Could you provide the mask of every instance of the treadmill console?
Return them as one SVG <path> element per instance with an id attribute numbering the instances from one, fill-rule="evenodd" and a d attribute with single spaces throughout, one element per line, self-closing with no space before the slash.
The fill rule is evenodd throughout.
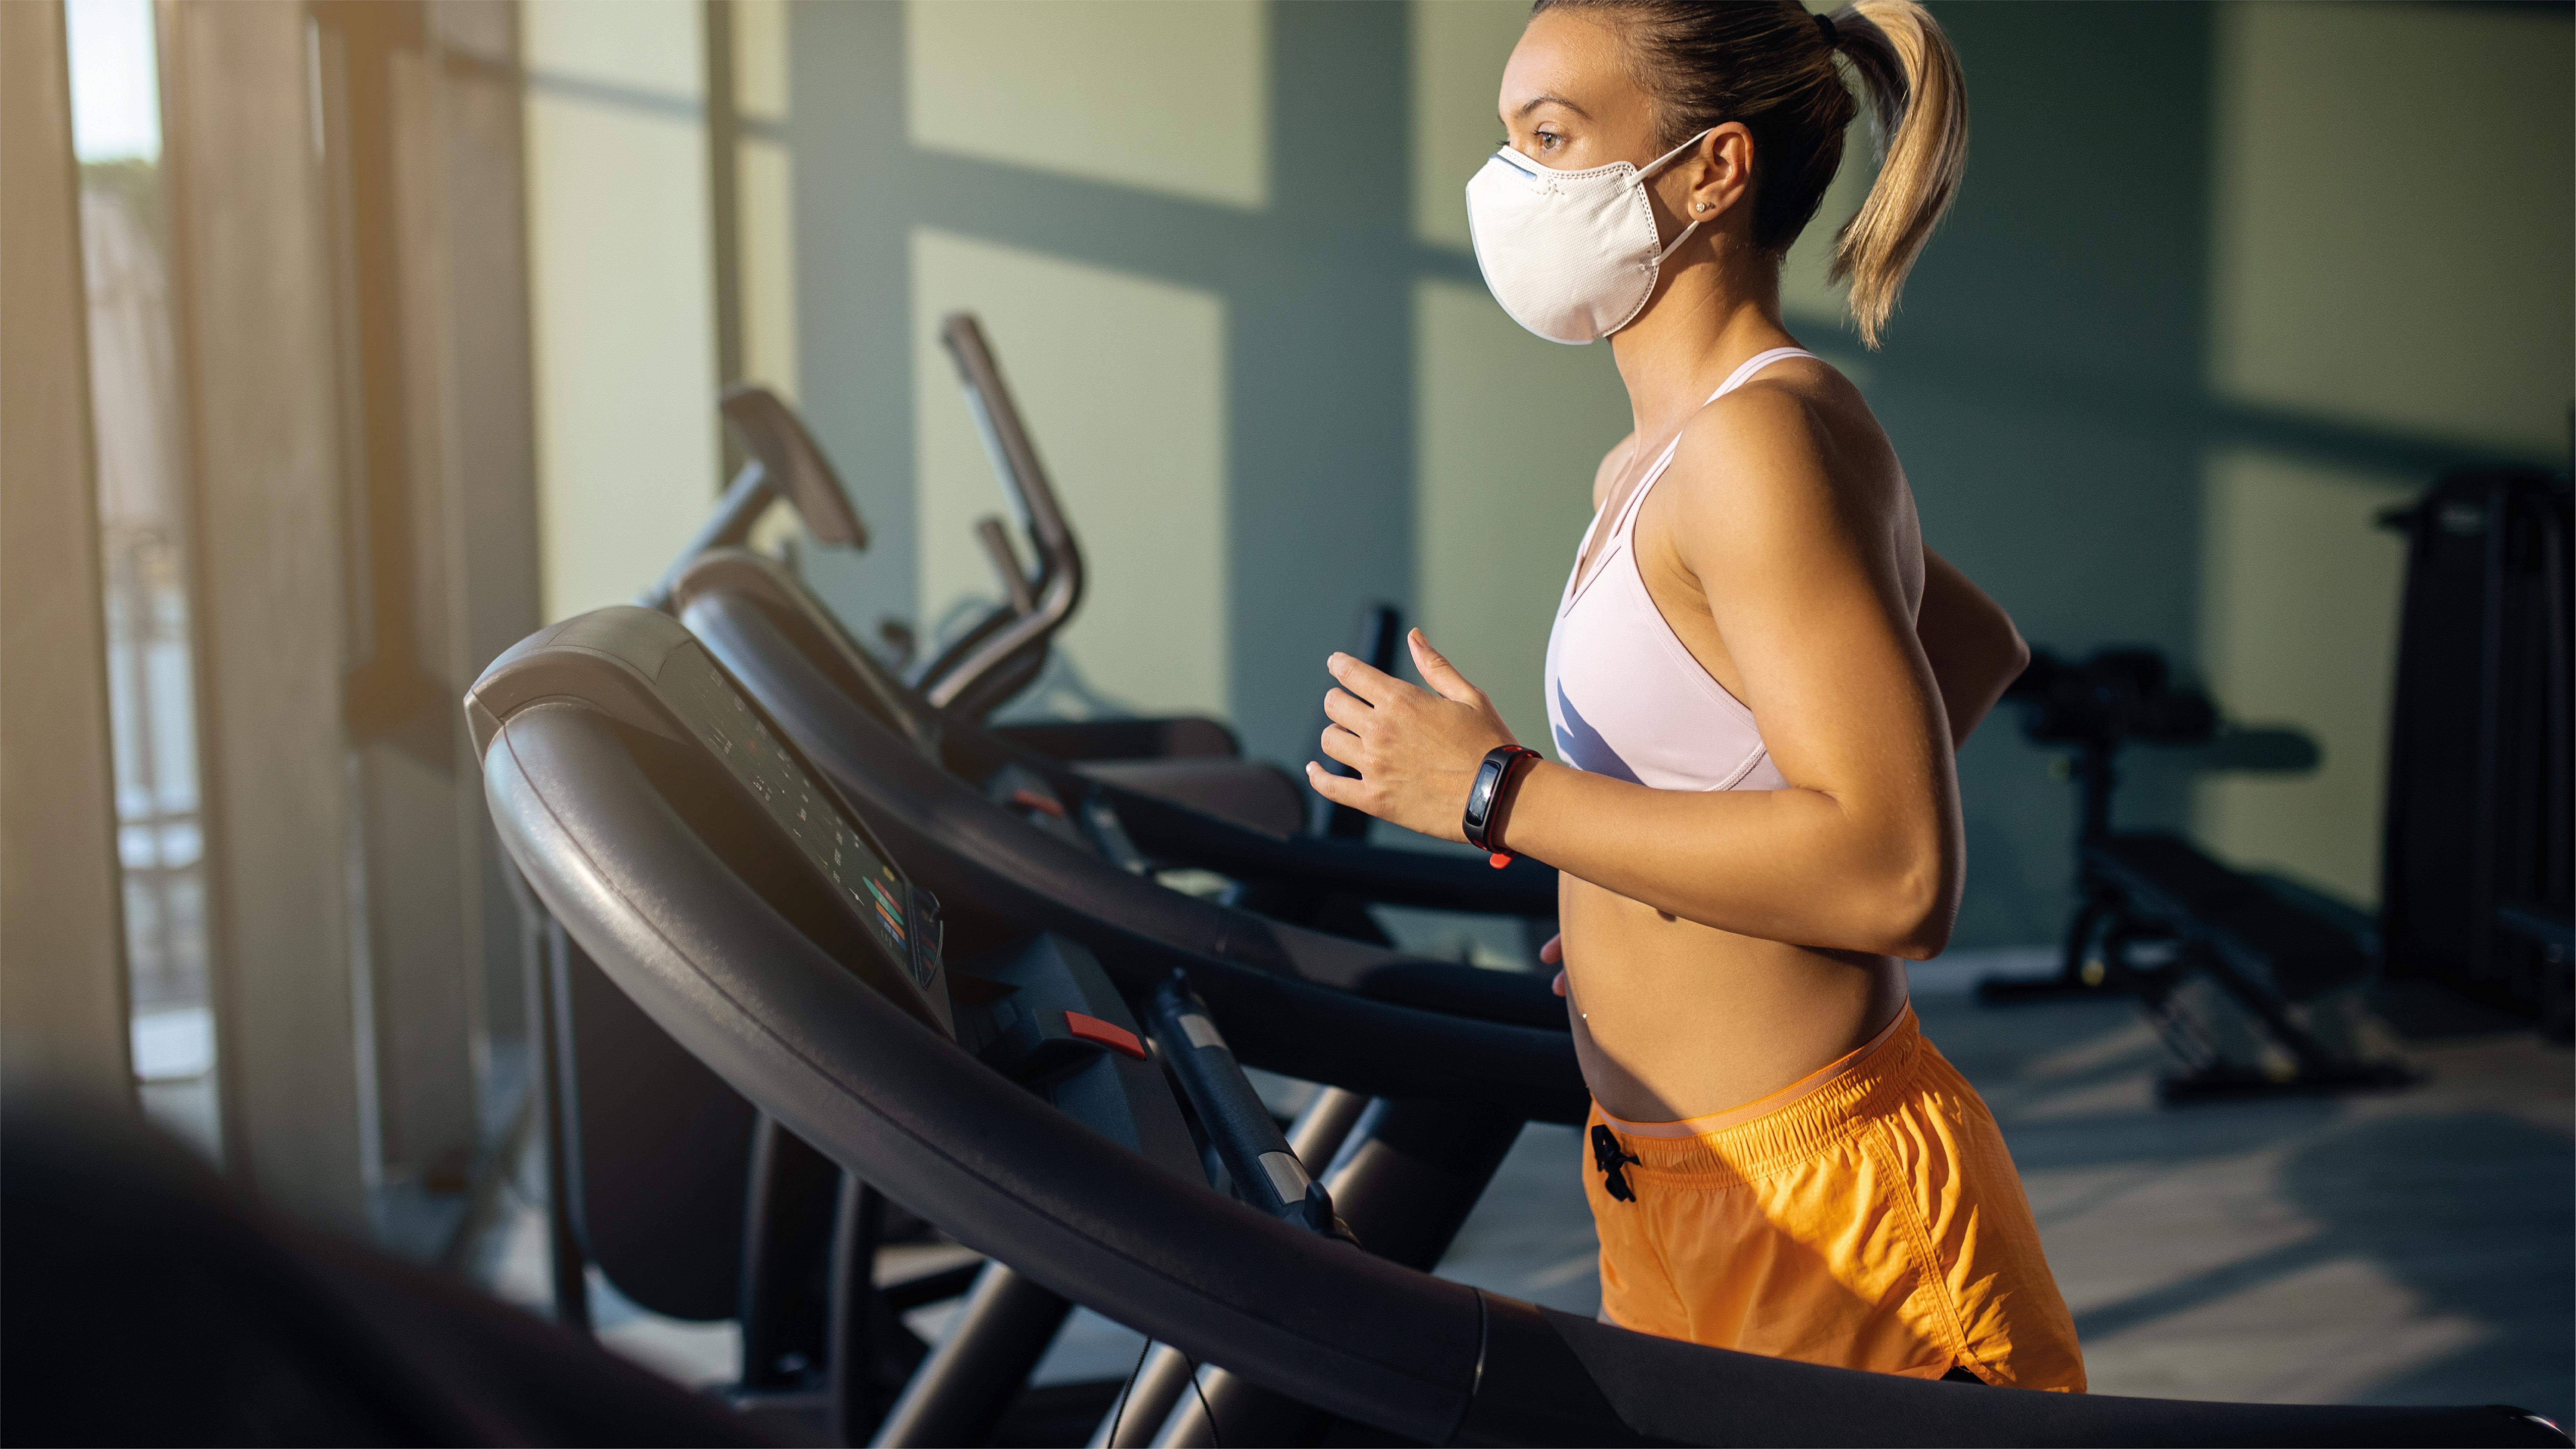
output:
<path id="1" fill-rule="evenodd" d="M 946 1007 L 935 900 L 913 889 L 855 828 L 702 650 L 693 647 L 672 652 L 658 682 L 684 723 L 766 811 L 857 914 L 919 992 L 938 1009 Z"/>
<path id="2" fill-rule="evenodd" d="M 536 703 L 578 701 L 664 738 L 686 738 L 698 744 L 761 809 L 837 899 L 857 918 L 893 973 L 860 973 L 952 1037 L 956 1033 L 942 954 L 942 925 L 936 898 L 909 883 L 678 622 L 654 611 L 622 606 L 586 615 L 531 637 L 493 663 L 466 698 L 479 755 L 515 710 Z"/>

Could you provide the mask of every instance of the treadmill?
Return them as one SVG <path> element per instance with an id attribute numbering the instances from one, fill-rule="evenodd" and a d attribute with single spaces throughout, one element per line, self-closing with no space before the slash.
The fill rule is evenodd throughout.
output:
<path id="1" fill-rule="evenodd" d="M 2566 1444 L 2554 1427 L 2518 1409 L 2261 1406 L 2063 1395 L 1903 1379 L 1745 1355 L 1641 1335 L 1440 1279 L 1362 1249 L 1372 1230 L 1329 1166 L 1321 1175 L 1257 1108 L 1236 1064 L 1269 1058 L 1346 1088 L 1516 1076 L 1507 1026 L 1469 1032 L 1436 1015 L 1277 975 L 1265 993 L 1235 990 L 1252 968 L 1216 961 L 1163 973 L 1047 932 L 1002 933 L 968 900 L 941 902 L 694 637 L 668 616 L 632 607 L 602 610 L 538 632 L 493 663 L 466 699 L 497 833 L 535 892 L 614 984 L 695 1057 L 803 1141 L 991 1259 L 967 1315 L 1018 1294 L 1080 1302 L 1311 1417 L 1202 1423 L 1177 1410 L 1158 1432 L 1168 1442 L 2063 1444 Z M 1023 1344 L 960 1334 L 982 1357 L 936 1356 L 909 1385 L 880 1442 L 961 1442 L 966 1419 L 952 1412 L 940 1436 L 895 1432 L 998 1395 L 1031 1358 Z M 1318 1025 L 1417 1016 L 1418 1033 L 1314 1035 Z M 1132 1440 L 1113 1420 L 1094 1441 Z"/>
<path id="2" fill-rule="evenodd" d="M 879 1240 L 919 1229 L 724 1085 L 616 991 L 557 923 L 544 919 L 540 1005 L 553 1295 L 559 1322 L 588 1331 L 594 1265 L 621 1294 L 653 1312 L 687 1320 L 737 1319 L 744 1339 L 735 1403 L 807 1421 L 873 1414 L 923 1349 L 896 1321 L 901 1312 L 958 1295 L 974 1268 L 935 1264 L 876 1293 L 873 1362 L 852 1368 L 839 1362 L 851 1332 L 834 1307 Z M 1231 733 L 1209 721 L 1120 721 L 1034 728 L 1048 751 L 979 726 L 976 713 L 1010 692 L 988 681 L 1031 678 L 1080 591 L 1080 556 L 979 330 L 961 315 L 943 331 L 997 454 L 1021 458 L 1005 475 L 1036 480 L 1016 493 L 1042 567 L 974 635 L 995 647 L 952 650 L 953 660 L 902 676 L 850 641 L 818 605 L 812 615 L 915 718 L 1022 770 L 1006 797 L 1089 790 L 1134 821 L 1156 864 L 1226 871 L 1244 905 L 1365 935 L 1377 932 L 1358 893 L 1418 904 L 1553 915 L 1553 873 L 1535 865 L 1496 874 L 1477 862 L 1271 834 L 1119 786 L 1101 786 L 1063 756 L 1178 748 L 1202 781 L 1253 768 L 1209 756 L 1232 751 Z M 825 456 L 785 404 L 762 388 L 736 387 L 723 397 L 722 415 L 750 458 L 685 554 L 641 601 L 668 610 L 696 562 L 742 544 L 772 503 L 786 501 L 818 542 L 864 548 L 869 534 Z M 1467 1158 L 1450 1185 L 1417 1193 L 1439 1222 L 1462 1217 L 1517 1129 L 1517 1119 L 1447 1129 Z M 1425 963 L 1412 974 L 1452 972 L 1468 986 L 1521 998 L 1521 1015 L 1561 1020 L 1555 1000 L 1487 974 Z M 1008 583 L 1017 566 L 997 519 L 982 528 Z M 1395 1139 L 1441 1109 L 1407 1106 L 1390 1125 Z M 1447 1242 L 1446 1230 L 1413 1233 L 1426 1266 Z M 805 603 L 812 602 L 790 575 L 757 561 Z M 1379 971 L 1379 990 L 1401 990 L 1404 971 Z M 918 681 L 951 703 L 936 706 L 913 689 Z"/>

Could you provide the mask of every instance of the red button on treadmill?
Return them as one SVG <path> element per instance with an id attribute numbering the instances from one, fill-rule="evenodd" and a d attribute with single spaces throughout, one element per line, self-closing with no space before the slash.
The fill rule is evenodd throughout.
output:
<path id="1" fill-rule="evenodd" d="M 1067 1009 L 1064 1014 L 1068 1031 L 1075 1039 L 1085 1041 L 1139 1060 L 1147 1059 L 1148 1054 L 1143 1044 L 1135 1034 L 1107 1021 Z"/>

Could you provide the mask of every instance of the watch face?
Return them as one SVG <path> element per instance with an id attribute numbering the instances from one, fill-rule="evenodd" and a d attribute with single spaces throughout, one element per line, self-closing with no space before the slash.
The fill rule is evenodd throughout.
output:
<path id="1" fill-rule="evenodd" d="M 1488 759 L 1481 764 L 1471 790 L 1466 813 L 1466 829 L 1472 836 L 1481 837 L 1488 822 L 1493 798 L 1504 767 L 1508 762 Z"/>

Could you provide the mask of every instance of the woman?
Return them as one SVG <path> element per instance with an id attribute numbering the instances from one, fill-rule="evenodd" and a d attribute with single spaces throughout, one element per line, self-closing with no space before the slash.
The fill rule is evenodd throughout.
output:
<path id="1" fill-rule="evenodd" d="M 1317 791 L 1413 830 L 1545 860 L 1561 870 L 1562 990 L 1594 1105 L 1587 1186 L 1599 1229 L 1604 1317 L 1631 1328 L 1812 1362 L 2047 1389 L 2082 1390 L 2083 1363 L 2008 1152 L 1985 1105 L 1914 1026 L 1902 962 L 1939 953 L 1954 919 L 1965 867 L 1952 754 L 2028 657 L 2001 609 L 1923 546 L 1905 475 L 1858 392 L 1782 327 L 1778 264 L 1831 183 L 1854 107 L 1838 59 L 1870 88 L 1885 153 L 1881 174 L 1835 252 L 1865 342 L 1874 347 L 1906 272 L 1946 208 L 1965 164 L 1964 80 L 1945 37 L 1913 0 L 1863 0 L 1819 17 L 1788 1 L 1540 0 L 1504 75 L 1499 103 L 1508 141 L 1467 188 L 1479 260 L 1499 301 L 1530 330 L 1566 343 L 1609 337 L 1636 421 L 1593 479 L 1595 509 L 1550 640 L 1546 687 L 1559 765 L 1517 748 L 1490 703 L 1416 632 L 1410 643 L 1427 692 L 1335 654 L 1323 750 L 1359 777 L 1308 770 Z"/>

